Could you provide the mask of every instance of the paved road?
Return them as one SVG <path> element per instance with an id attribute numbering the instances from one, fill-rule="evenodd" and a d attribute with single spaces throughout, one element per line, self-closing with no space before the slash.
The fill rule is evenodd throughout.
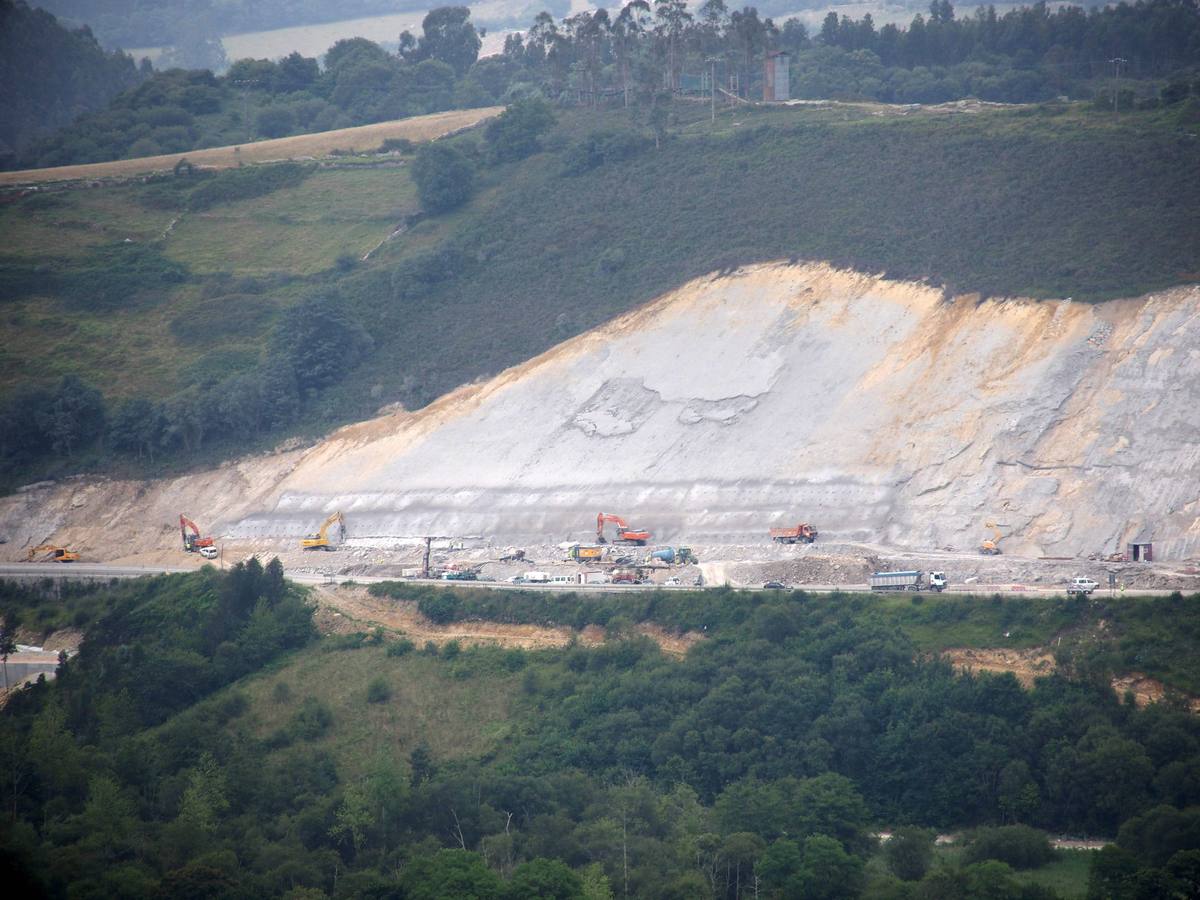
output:
<path id="1" fill-rule="evenodd" d="M 558 592 L 577 591 L 586 593 L 643 591 L 663 588 L 667 590 L 695 590 L 690 586 L 666 587 L 659 585 L 597 585 L 529 584 L 513 585 L 505 582 L 424 580 L 420 579 L 407 580 L 393 577 L 328 575 L 309 573 L 288 573 L 287 578 L 301 584 L 342 584 L 351 582 L 359 584 L 404 580 L 410 583 L 459 588 L 525 590 Z M 0 565 L 0 578 L 34 578 L 48 577 L 88 579 L 133 578 L 149 575 L 191 572 L 194 568 L 170 567 L 112 566 L 94 563 L 17 563 Z M 999 594 L 1050 596 L 1063 594 L 1064 587 L 1035 587 L 1009 583 L 1005 584 L 969 584 L 948 593 Z M 788 587 L 813 593 L 847 592 L 868 592 L 866 585 L 807 584 Z M 1163 589 L 1138 589 L 1125 592 L 1130 596 L 1168 596 L 1174 591 Z M 1109 590 L 1103 587 L 1096 591 L 1097 598 L 1109 596 Z M 755 586 L 741 586 L 738 590 L 763 590 Z"/>

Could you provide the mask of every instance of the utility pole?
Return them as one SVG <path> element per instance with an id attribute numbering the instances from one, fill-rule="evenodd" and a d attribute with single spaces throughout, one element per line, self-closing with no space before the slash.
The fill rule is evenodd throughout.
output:
<path id="1" fill-rule="evenodd" d="M 1125 58 L 1113 58 L 1109 60 L 1114 66 L 1115 80 L 1114 85 L 1113 102 L 1114 116 L 1118 116 L 1119 88 L 1120 69 L 1122 65 L 1128 62 Z"/>
<path id="2" fill-rule="evenodd" d="M 241 86 L 243 98 L 243 122 L 246 129 L 246 135 L 245 142 L 249 143 L 251 140 L 250 125 L 248 115 L 248 90 L 250 85 L 255 85 L 259 83 L 259 79 L 243 79 L 234 81 L 233 84 Z"/>
<path id="3" fill-rule="evenodd" d="M 715 65 L 717 61 L 717 56 L 707 58 L 710 65 L 710 86 L 711 108 L 711 122 L 715 125 L 715 95 L 716 91 L 715 82 Z"/>

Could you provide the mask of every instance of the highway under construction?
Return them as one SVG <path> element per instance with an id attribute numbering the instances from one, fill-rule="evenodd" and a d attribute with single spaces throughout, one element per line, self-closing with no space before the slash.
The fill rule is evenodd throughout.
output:
<path id="1" fill-rule="evenodd" d="M 778 263 L 700 279 L 480 384 L 465 386 L 415 413 L 397 409 L 340 430 L 311 446 L 248 457 L 178 478 L 141 482 L 84 477 L 28 487 L 0 501 L 0 554 L 15 561 L 37 546 L 67 547 L 85 562 L 159 566 L 205 563 L 180 547 L 180 512 L 199 525 L 193 537 L 211 537 L 226 559 L 279 554 L 291 572 L 392 576 L 422 564 L 425 537 L 446 566 L 460 562 L 500 581 L 534 569 L 562 575 L 581 568 L 560 546 L 597 544 L 597 511 L 622 518 L 602 528 L 650 532 L 641 549 L 691 548 L 700 565 L 667 567 L 652 580 L 861 584 L 879 567 L 945 570 L 951 585 L 1000 584 L 1053 587 L 1079 575 L 1141 588 L 1194 589 L 1200 548 L 1199 443 L 1192 400 L 1200 391 L 1200 357 L 1178 349 L 1200 342 L 1200 289 L 1192 287 L 1106 303 L 945 296 L 931 287 L 813 265 Z M 816 528 L 815 542 L 778 543 L 771 534 L 797 529 L 799 522 Z M 324 521 L 334 552 L 302 551 L 305 538 L 319 542 Z M 1153 551 L 1153 561 L 1121 562 L 1131 549 Z M 526 561 L 500 563 L 513 548 L 526 550 Z M 1002 553 L 980 552 L 990 539 Z"/>

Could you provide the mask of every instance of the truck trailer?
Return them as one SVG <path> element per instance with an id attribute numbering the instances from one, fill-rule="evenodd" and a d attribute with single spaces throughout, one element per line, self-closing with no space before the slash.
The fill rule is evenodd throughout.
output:
<path id="1" fill-rule="evenodd" d="M 880 572 L 874 573 L 870 577 L 870 587 L 872 591 L 915 591 L 930 590 L 941 592 L 945 587 L 947 583 L 944 572 L 936 571 L 930 573 L 928 583 L 924 579 L 924 572 L 914 570 L 912 571 Z"/>

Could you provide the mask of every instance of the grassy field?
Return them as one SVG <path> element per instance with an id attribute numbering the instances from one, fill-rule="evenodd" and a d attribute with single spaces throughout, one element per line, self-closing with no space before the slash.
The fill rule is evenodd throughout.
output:
<path id="1" fill-rule="evenodd" d="M 286 726 L 308 697 L 317 700 L 333 712 L 333 724 L 326 735 L 313 741 L 313 747 L 331 752 L 341 771 L 359 775 L 373 758 L 386 751 L 406 757 L 422 741 L 437 759 L 483 758 L 494 752 L 510 729 L 512 705 L 519 688 L 519 676 L 505 673 L 482 678 L 452 676 L 445 662 L 414 651 L 401 658 L 388 657 L 383 646 L 367 646 L 349 650 L 335 650 L 328 640 L 311 651 L 296 655 L 276 670 L 256 677 L 240 687 L 250 701 L 252 712 L 246 719 L 256 738 L 267 738 Z M 390 699 L 372 704 L 366 698 L 369 683 L 382 678 L 390 688 Z M 469 667 L 474 659 L 488 655 L 488 650 L 466 655 L 463 664 Z"/>
<path id="2" fill-rule="evenodd" d="M 323 157 L 335 152 L 368 152 L 377 148 L 387 139 L 405 139 L 417 142 L 431 139 L 472 126 L 499 113 L 499 106 L 478 109 L 450 111 L 318 133 L 266 140 L 235 146 L 216 147 L 172 154 L 111 162 L 6 172 L 0 173 L 0 185 L 20 185 L 72 180 L 123 177 L 170 170 L 184 157 L 197 166 L 226 168 L 255 163 Z"/>
<path id="3" fill-rule="evenodd" d="M 184 387 L 215 364 L 224 371 L 229 360 L 242 361 L 234 369 L 254 365 L 279 308 L 289 306 L 294 293 L 288 282 L 331 269 L 345 256 L 356 261 L 386 238 L 418 205 L 406 168 L 318 168 L 301 183 L 261 198 L 224 204 L 198 212 L 147 205 L 144 191 L 132 186 L 38 196 L 0 206 L 0 232 L 12 238 L 0 253 L 0 261 L 65 270 L 83 263 L 90 252 L 128 240 L 154 246 L 192 273 L 188 281 L 117 305 L 100 306 L 55 295 L 54 290 L 8 300 L 0 306 L 6 337 L 0 347 L 0 390 L 28 380 L 50 381 L 68 373 L 83 374 L 113 399 L 138 393 L 162 397 Z M 248 285 L 233 282 L 245 278 L 258 279 Z M 277 286 L 264 290 L 263 279 Z"/>
<path id="4" fill-rule="evenodd" d="M 476 198 L 456 212 L 411 222 L 418 205 L 406 168 L 377 168 L 350 158 L 252 200 L 228 196 L 194 211 L 173 186 L 131 184 L 10 198 L 0 205 L 0 277 L 5 340 L 0 348 L 0 392 L 72 371 L 102 388 L 110 401 L 137 393 L 163 399 L 209 375 L 253 366 L 283 310 L 310 294 L 337 298 L 374 337 L 372 354 L 314 402 L 294 429 L 308 434 L 369 415 L 389 401 L 418 407 L 462 384 L 495 374 L 698 276 L 737 265 L 773 259 L 824 260 L 874 273 L 939 283 L 954 291 L 1092 300 L 1138 294 L 1200 277 L 1200 145 L 1184 136 L 1169 112 L 1139 112 L 1114 120 L 1081 107 L 1048 106 L 908 116 L 876 105 L 724 111 L 713 127 L 704 109 L 679 104 L 664 146 L 657 151 L 644 125 L 624 112 L 563 111 L 542 152 L 520 162 L 480 167 Z M 182 267 L 183 279 L 98 303 L 78 289 L 69 296 L 52 283 L 128 246 L 149 248 Z M 616 159 L 567 172 L 576 147 L 596 129 L 635 136 Z M 394 240 L 379 244 L 407 220 L 412 224 Z M 453 139 L 471 147 L 480 137 L 470 134 Z"/>

